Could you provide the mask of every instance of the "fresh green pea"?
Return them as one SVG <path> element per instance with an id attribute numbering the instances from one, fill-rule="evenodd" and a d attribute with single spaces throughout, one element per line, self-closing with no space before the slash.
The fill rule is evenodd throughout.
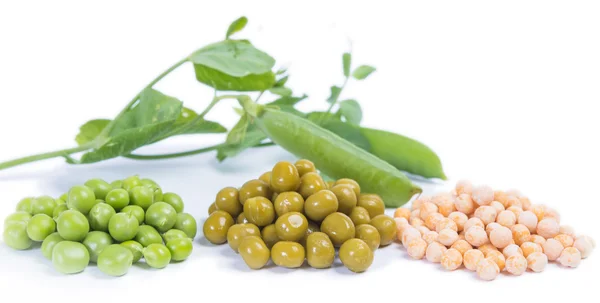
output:
<path id="1" fill-rule="evenodd" d="M 87 249 L 89 253 L 90 258 L 90 262 L 96 263 L 99 255 L 104 249 L 113 244 L 113 240 L 111 236 L 105 232 L 99 231 L 93 231 L 88 233 L 84 240 L 82 242 Z"/>
<path id="2" fill-rule="evenodd" d="M 107 247 L 102 251 L 98 257 L 97 264 L 98 268 L 104 273 L 113 276 L 121 276 L 127 273 L 133 262 L 133 254 L 129 249 L 117 244 L 114 244 Z"/>
<path id="3" fill-rule="evenodd" d="M 144 249 L 143 254 L 145 260 L 148 265 L 154 268 L 161 269 L 167 266 L 171 259 L 171 255 L 169 249 L 165 245 L 161 244 L 152 244 Z"/>
<path id="4" fill-rule="evenodd" d="M 176 229 L 170 229 L 169 231 L 165 232 L 162 236 L 164 240 L 165 244 L 166 243 L 174 239 L 183 238 L 189 238 L 189 236 L 184 232 L 180 230 Z"/>
<path id="5" fill-rule="evenodd" d="M 116 180 L 110 183 L 110 184 L 113 190 L 114 189 L 122 189 L 123 183 L 123 181 L 121 180 Z"/>
<path id="6" fill-rule="evenodd" d="M 7 226 L 15 222 L 23 222 L 28 223 L 32 216 L 29 212 L 22 211 L 18 211 L 16 212 L 11 214 L 5 218 L 4 222 L 4 226 Z"/>
<path id="7" fill-rule="evenodd" d="M 175 209 L 177 213 L 181 213 L 184 209 L 184 204 L 182 198 L 178 195 L 177 194 L 168 192 L 169 193 L 164 193 L 162 202 L 164 202 L 170 205 Z"/>
<path id="8" fill-rule="evenodd" d="M 156 243 L 158 244 L 162 244 L 163 240 L 161 236 L 152 226 L 148 225 L 142 225 L 141 227 L 140 225 L 137 233 L 134 240 L 141 244 L 145 247 L 150 246 L 148 245 Z"/>
<path id="9" fill-rule="evenodd" d="M 177 261 L 182 261 L 188 258 L 191 254 L 193 249 L 192 240 L 189 238 L 180 238 L 178 239 L 174 239 L 166 243 L 166 245 L 172 257 L 172 260 Z"/>
<path id="10" fill-rule="evenodd" d="M 25 222 L 13 222 L 12 224 L 4 226 L 3 239 L 7 246 L 17 250 L 24 250 L 30 248 L 32 244 L 32 241 L 27 234 L 27 228 L 28 224 Z"/>
<path id="11" fill-rule="evenodd" d="M 93 206 L 88 215 L 89 224 L 92 230 L 108 232 L 108 227 L 109 221 L 112 216 L 116 214 L 116 211 L 109 204 L 105 203 L 99 203 Z"/>
<path id="12" fill-rule="evenodd" d="M 56 206 L 65 205 L 66 205 L 66 201 L 59 198 L 56 198 L 55 201 L 56 202 Z"/>
<path id="13" fill-rule="evenodd" d="M 146 211 L 154 202 L 154 193 L 152 189 L 148 187 L 144 186 L 137 186 L 129 191 L 130 195 L 130 201 L 132 205 L 136 205 L 142 207 Z"/>
<path id="14" fill-rule="evenodd" d="M 126 190 L 122 189 L 114 189 L 107 193 L 107 194 L 105 202 L 111 206 L 116 210 L 114 211 L 118 211 L 129 205 L 130 201 L 129 194 Z"/>
<path id="15" fill-rule="evenodd" d="M 133 256 L 133 261 L 131 262 L 135 263 L 139 261 L 141 259 L 144 247 L 139 243 L 133 240 L 130 240 L 120 243 L 120 245 L 128 249 L 132 252 Z"/>
<path id="16" fill-rule="evenodd" d="M 92 207 L 98 203 L 95 196 L 94 192 L 91 188 L 82 185 L 78 185 L 74 186 L 69 190 L 67 202 L 69 209 L 74 209 L 86 215 L 88 214 Z"/>
<path id="17" fill-rule="evenodd" d="M 75 210 L 68 210 L 61 213 L 57 220 L 57 230 L 61 237 L 69 241 L 82 241 L 89 232 L 89 223 L 86 217 L 82 213 Z"/>
<path id="18" fill-rule="evenodd" d="M 31 197 L 27 197 L 22 199 L 17 203 L 16 210 L 17 211 L 23 211 L 32 214 L 32 200 L 35 198 Z"/>
<path id="19" fill-rule="evenodd" d="M 65 204 L 59 204 L 61 205 L 57 205 L 54 209 L 52 217 L 55 219 L 57 219 L 60 215 L 63 212 L 67 210 L 68 210 L 68 206 Z"/>
<path id="20" fill-rule="evenodd" d="M 137 233 L 139 228 L 139 224 L 137 220 L 134 216 L 128 214 L 122 213 L 116 213 L 109 221 L 109 225 L 108 229 L 110 234 L 115 240 L 120 241 L 125 241 L 133 239 Z"/>
<path id="21" fill-rule="evenodd" d="M 104 200 L 108 192 L 112 190 L 112 186 L 107 182 L 101 179 L 96 178 L 94 179 L 90 179 L 83 184 L 91 189 L 92 189 L 95 195 L 96 199 L 99 199 Z"/>
<path id="22" fill-rule="evenodd" d="M 54 246 L 60 242 L 64 241 L 64 239 L 57 233 L 59 232 L 54 232 L 45 238 L 43 242 L 42 241 L 41 249 L 43 256 L 49 260 L 52 260 L 52 253 Z"/>
<path id="23" fill-rule="evenodd" d="M 56 270 L 64 274 L 73 274 L 81 272 L 88 266 L 90 259 L 89 252 L 83 244 L 71 241 L 61 241 L 55 245 L 52 251 L 52 262 Z"/>
<path id="24" fill-rule="evenodd" d="M 148 178 L 145 178 L 140 180 L 140 181 L 142 184 L 143 185 L 148 186 L 161 187 L 153 180 Z"/>
<path id="25" fill-rule="evenodd" d="M 33 199 L 31 202 L 32 215 L 41 214 L 45 214 L 49 216 L 53 216 L 53 211 L 56 206 L 56 202 L 55 199 L 49 196 L 41 196 Z"/>
<path id="26" fill-rule="evenodd" d="M 154 193 L 154 200 L 155 202 L 162 201 L 163 199 L 163 192 L 160 186 L 154 181 L 150 179 L 141 179 L 142 185 L 151 188 Z"/>
<path id="27" fill-rule="evenodd" d="M 56 224 L 54 220 L 49 216 L 45 214 L 37 214 L 32 217 L 29 221 L 27 225 L 27 234 L 31 240 L 36 241 L 43 241 L 46 237 L 54 232 L 56 228 Z"/>
<path id="28" fill-rule="evenodd" d="M 397 207 L 406 203 L 416 194 L 422 192 L 421 188 L 414 184 L 401 172 L 393 166 L 361 148 L 347 141 L 335 134 L 301 117 L 257 104 L 248 98 L 244 98 L 239 101 L 248 114 L 254 116 L 255 125 L 267 135 L 275 143 L 298 157 L 309 159 L 326 175 L 335 179 L 344 178 L 350 178 L 358 182 L 364 192 L 378 193 L 383 199 L 388 207 Z"/>
<path id="29" fill-rule="evenodd" d="M 144 208 L 143 210 L 140 206 L 134 205 L 129 205 L 125 207 L 119 212 L 129 214 L 135 217 L 141 225 L 144 221 L 145 215 Z"/>
<path id="30" fill-rule="evenodd" d="M 164 202 L 158 202 L 151 205 L 147 210 L 145 216 L 145 223 L 154 227 L 160 232 L 165 232 L 172 228 L 176 222 L 177 216 L 175 209 L 170 205 Z"/>
<path id="31" fill-rule="evenodd" d="M 128 191 L 129 191 L 135 187 L 140 186 L 143 184 L 137 175 L 133 175 L 135 176 L 131 176 L 124 179 L 122 183 L 122 188 Z"/>
<path id="32" fill-rule="evenodd" d="M 197 232 L 197 223 L 194 217 L 191 215 L 187 213 L 178 213 L 177 215 L 176 222 L 173 228 L 180 230 L 186 233 L 189 238 L 193 239 L 195 236 Z"/>
<path id="33" fill-rule="evenodd" d="M 58 198 L 66 203 L 66 202 L 68 199 L 68 193 L 64 193 Z"/>

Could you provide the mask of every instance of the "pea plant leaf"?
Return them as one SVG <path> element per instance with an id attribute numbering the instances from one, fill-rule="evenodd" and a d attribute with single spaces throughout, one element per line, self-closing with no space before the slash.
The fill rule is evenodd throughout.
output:
<path id="1" fill-rule="evenodd" d="M 353 77 L 358 80 L 363 80 L 365 79 L 372 73 L 376 70 L 374 67 L 366 65 L 362 65 L 358 67 L 353 71 Z"/>
<path id="2" fill-rule="evenodd" d="M 227 40 L 211 44 L 198 50 L 189 56 L 189 60 L 196 65 L 204 66 L 221 72 L 227 75 L 235 77 L 244 77 L 252 74 L 257 75 L 264 74 L 271 71 L 275 63 L 274 59 L 266 53 L 259 50 L 250 44 L 235 40 Z"/>
<path id="3" fill-rule="evenodd" d="M 359 125 L 362 119 L 362 110 L 359 103 L 356 100 L 350 99 L 339 102 L 339 106 L 340 106 L 339 110 L 341 114 L 346 120 L 348 122 L 352 124 Z"/>
<path id="4" fill-rule="evenodd" d="M 231 23 L 227 31 L 226 35 L 226 39 L 229 39 L 230 36 L 244 29 L 248 21 L 248 19 L 244 16 L 242 16 Z"/>
<path id="5" fill-rule="evenodd" d="M 292 91 L 290 88 L 284 87 L 273 87 L 269 89 L 269 92 L 281 96 L 290 96 L 292 95 Z"/>
<path id="6" fill-rule="evenodd" d="M 199 82 L 203 83 L 217 90 L 224 91 L 237 91 L 241 92 L 258 91 L 264 91 L 274 86 L 275 82 L 275 75 L 271 71 L 261 74 L 252 74 L 242 77 L 235 77 L 206 66 L 194 64 L 196 78 Z"/>
<path id="7" fill-rule="evenodd" d="M 91 142 L 96 139 L 96 138 L 102 131 L 110 122 L 112 120 L 104 119 L 94 119 L 96 120 L 91 120 L 82 125 L 79 132 L 76 136 L 75 140 L 79 145 L 83 145 L 87 143 Z"/>
<path id="8" fill-rule="evenodd" d="M 332 103 L 336 102 L 341 92 L 341 87 L 337 86 L 331 86 L 330 88 L 331 94 L 330 92 L 330 96 L 327 100 L 327 102 Z"/>
<path id="9" fill-rule="evenodd" d="M 275 82 L 274 87 L 282 87 L 286 84 L 289 77 L 287 75 L 283 77 L 282 77 L 279 79 L 277 79 L 276 84 Z"/>
<path id="10" fill-rule="evenodd" d="M 266 105 L 279 106 L 294 106 L 298 103 L 304 100 L 309 96 L 305 95 L 299 97 L 289 96 L 282 96 L 279 98 L 273 101 L 266 104 Z"/>
<path id="11" fill-rule="evenodd" d="M 343 70 L 344 76 L 349 77 L 350 73 L 351 65 L 351 54 L 349 53 L 344 53 L 343 56 Z"/>

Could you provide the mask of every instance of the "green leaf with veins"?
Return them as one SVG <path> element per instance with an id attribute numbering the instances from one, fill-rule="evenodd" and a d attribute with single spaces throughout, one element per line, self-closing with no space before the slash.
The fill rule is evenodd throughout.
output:
<path id="1" fill-rule="evenodd" d="M 195 52 L 189 57 L 190 61 L 197 65 L 208 67 L 214 69 L 227 75 L 239 78 L 250 75 L 260 75 L 271 71 L 276 61 L 272 57 L 256 48 L 250 44 L 234 40 L 226 40 L 220 42 L 214 43 L 200 49 Z"/>
<path id="2" fill-rule="evenodd" d="M 246 25 L 248 21 L 248 20 L 244 15 L 231 23 L 227 31 L 226 35 L 226 39 L 229 39 L 230 36 L 237 32 L 241 31 Z"/>
<path id="3" fill-rule="evenodd" d="M 292 90 L 286 87 L 273 87 L 269 89 L 269 92 L 281 96 L 291 96 L 292 94 Z"/>
<path id="4" fill-rule="evenodd" d="M 344 53 L 343 56 L 343 70 L 344 76 L 348 77 L 350 75 L 351 61 L 351 54 L 349 53 Z"/>
<path id="5" fill-rule="evenodd" d="M 327 102 L 332 103 L 336 102 L 341 92 L 341 88 L 337 86 L 331 86 L 330 88 L 331 92 L 330 96 L 327 100 Z"/>
<path id="6" fill-rule="evenodd" d="M 79 132 L 76 136 L 75 140 L 79 145 L 83 145 L 87 143 L 92 142 L 111 121 L 107 119 L 94 119 L 96 120 L 91 120 L 82 125 Z"/>
<path id="7" fill-rule="evenodd" d="M 359 125 L 362 119 L 362 111 L 359 103 L 356 100 L 351 99 L 345 100 L 339 103 L 340 108 L 339 110 L 341 114 L 346 120 L 348 122 L 357 125 Z"/>
<path id="8" fill-rule="evenodd" d="M 285 106 L 293 106 L 307 98 L 307 95 L 304 95 L 299 97 L 289 96 L 282 96 L 279 98 L 273 101 L 266 104 L 266 105 Z"/>
<path id="9" fill-rule="evenodd" d="M 203 83 L 217 90 L 224 91 L 237 91 L 241 92 L 256 91 L 265 91 L 272 87 L 275 83 L 275 75 L 270 71 L 263 74 L 252 74 L 242 77 L 234 77 L 209 67 L 195 64 L 194 66 L 196 78 L 199 82 Z"/>
<path id="10" fill-rule="evenodd" d="M 374 67 L 366 65 L 362 65 L 358 67 L 353 71 L 353 77 L 358 80 L 362 80 L 365 79 L 372 73 L 376 70 Z"/>
<path id="11" fill-rule="evenodd" d="M 278 79 L 274 85 L 274 87 L 282 87 L 286 85 L 284 84 L 286 84 L 289 77 L 287 75 L 283 77 L 279 79 Z"/>

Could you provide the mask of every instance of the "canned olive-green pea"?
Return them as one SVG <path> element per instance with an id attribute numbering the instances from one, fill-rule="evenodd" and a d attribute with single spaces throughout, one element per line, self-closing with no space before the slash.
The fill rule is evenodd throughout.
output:
<path id="1" fill-rule="evenodd" d="M 270 185 L 272 190 L 276 192 L 294 191 L 299 187 L 300 183 L 300 177 L 298 172 L 295 166 L 291 163 L 284 161 L 276 163 L 272 170 L 271 177 L 271 181 Z"/>
<path id="2" fill-rule="evenodd" d="M 378 231 L 374 226 L 367 224 L 362 224 L 356 227 L 356 233 L 355 237 L 364 241 L 373 251 L 377 249 L 380 245 L 381 239 L 380 235 Z"/>
<path id="3" fill-rule="evenodd" d="M 239 214 L 236 219 L 236 224 L 240 224 L 249 223 L 245 216 L 243 212 Z"/>
<path id="4" fill-rule="evenodd" d="M 303 246 L 296 242 L 286 241 L 280 241 L 273 246 L 271 250 L 271 257 L 274 263 L 278 266 L 289 268 L 296 268 L 300 267 L 303 263 L 305 258 L 305 250 Z"/>
<path id="5" fill-rule="evenodd" d="M 363 240 L 354 238 L 347 241 L 340 247 L 339 253 L 339 257 L 343 264 L 350 270 L 358 273 L 366 271 L 371 265 L 373 261 L 374 254 L 370 247 Z"/>
<path id="6" fill-rule="evenodd" d="M 242 205 L 250 198 L 257 197 L 264 197 L 268 199 L 271 198 L 272 194 L 269 185 L 258 179 L 253 179 L 243 184 L 239 191 L 239 200 Z"/>
<path id="7" fill-rule="evenodd" d="M 225 187 L 218 192 L 216 196 L 215 203 L 217 208 L 224 211 L 228 212 L 232 217 L 237 217 L 243 210 L 238 198 L 238 190 L 233 187 Z"/>
<path id="8" fill-rule="evenodd" d="M 320 232 L 320 225 L 312 221 L 309 221 L 308 223 L 308 227 L 304 236 L 299 242 L 301 244 L 305 247 L 306 247 L 306 245 L 307 237 L 311 234 L 315 232 Z"/>
<path id="9" fill-rule="evenodd" d="M 269 260 L 270 256 L 270 251 L 269 249 L 261 238 L 256 236 L 249 236 L 244 238 L 240 244 L 238 250 L 244 261 L 251 269 L 259 269 L 265 266 Z"/>
<path id="10" fill-rule="evenodd" d="M 336 196 L 338 200 L 338 211 L 343 213 L 349 215 L 356 206 L 357 204 L 357 196 L 356 196 L 352 186 L 348 184 L 339 184 L 330 189 Z"/>
<path id="11" fill-rule="evenodd" d="M 350 217 L 351 219 L 355 225 L 356 226 L 363 224 L 367 224 L 369 223 L 371 219 L 369 215 L 369 213 L 365 208 L 358 206 L 351 211 Z"/>
<path id="12" fill-rule="evenodd" d="M 357 198 L 360 196 L 361 192 L 360 185 L 355 180 L 346 178 L 342 178 L 342 179 L 337 180 L 334 185 L 339 185 L 344 184 L 349 186 L 352 187 L 353 190 Z"/>
<path id="13" fill-rule="evenodd" d="M 249 223 L 244 224 L 236 224 L 230 227 L 227 233 L 227 241 L 230 247 L 237 253 L 239 246 L 245 237 L 250 236 L 260 236 L 260 231 L 256 225 Z"/>
<path id="14" fill-rule="evenodd" d="M 386 215 L 379 215 L 373 218 L 372 218 L 369 224 L 375 227 L 378 231 L 380 235 L 381 240 L 380 245 L 383 246 L 390 244 L 396 237 L 397 228 L 394 219 Z"/>
<path id="15" fill-rule="evenodd" d="M 355 227 L 352 221 L 348 216 L 344 214 L 339 212 L 335 212 L 327 216 L 323 221 L 321 225 L 321 231 L 328 235 L 335 247 L 339 247 L 346 241 L 355 237 Z"/>
<path id="16" fill-rule="evenodd" d="M 301 213 L 297 212 L 288 212 L 283 215 L 276 220 L 275 226 L 278 237 L 282 240 L 287 241 L 300 241 L 305 235 L 308 228 L 308 221 L 305 216 Z"/>
<path id="17" fill-rule="evenodd" d="M 300 176 L 301 177 L 307 173 L 314 172 L 316 172 L 316 168 L 313 162 L 310 161 L 305 159 L 299 159 L 295 164 L 296 167 Z"/>
<path id="18" fill-rule="evenodd" d="M 306 199 L 304 207 L 306 216 L 310 219 L 314 221 L 320 222 L 327 216 L 332 213 L 336 212 L 338 209 L 338 201 L 334 193 L 328 190 L 321 190 Z"/>
<path id="19" fill-rule="evenodd" d="M 205 236 L 208 241 L 214 244 L 222 244 L 226 242 L 227 238 L 227 233 L 229 229 L 234 223 L 234 221 L 230 214 L 224 211 L 218 210 L 210 215 L 205 222 L 203 226 L 203 232 Z"/>
<path id="20" fill-rule="evenodd" d="M 320 175 L 315 172 L 311 172 L 303 175 L 300 180 L 300 184 L 297 192 L 301 194 L 304 199 L 306 199 L 310 196 L 322 190 L 327 189 L 327 185 Z"/>
<path id="21" fill-rule="evenodd" d="M 263 173 L 258 179 L 266 184 L 270 185 L 271 181 L 271 171 L 270 171 Z"/>
<path id="22" fill-rule="evenodd" d="M 280 238 L 278 237 L 276 229 L 275 224 L 271 224 L 264 227 L 261 232 L 261 236 L 268 248 L 271 249 L 275 243 L 279 242 Z"/>
<path id="23" fill-rule="evenodd" d="M 335 249 L 333 244 L 327 235 L 327 234 L 320 232 L 315 232 L 308 236 L 306 243 L 306 258 L 309 265 L 314 268 L 326 268 L 331 267 L 334 261 L 335 257 Z"/>
<path id="24" fill-rule="evenodd" d="M 217 210 L 218 210 L 218 209 L 215 202 L 214 202 L 209 206 L 208 210 L 208 214 L 210 215 Z"/>
<path id="25" fill-rule="evenodd" d="M 378 215 L 384 214 L 385 210 L 385 206 L 383 200 L 378 195 L 374 194 L 361 194 L 358 198 L 357 206 L 364 207 L 369 213 L 369 217 L 373 218 Z"/>
<path id="26" fill-rule="evenodd" d="M 266 197 L 257 197 L 250 198 L 245 202 L 244 207 L 244 214 L 248 222 L 252 223 L 258 226 L 258 227 L 262 227 L 270 224 L 274 221 L 275 215 L 273 204 Z"/>
<path id="27" fill-rule="evenodd" d="M 281 216 L 289 212 L 303 212 L 304 208 L 304 198 L 300 194 L 296 192 L 291 191 L 289 192 L 282 192 L 278 194 L 273 201 L 274 207 L 277 215 Z"/>

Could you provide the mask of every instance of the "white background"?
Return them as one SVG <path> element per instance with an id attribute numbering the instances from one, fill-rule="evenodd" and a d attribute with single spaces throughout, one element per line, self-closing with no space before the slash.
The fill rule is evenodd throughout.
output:
<path id="1" fill-rule="evenodd" d="M 223 38 L 229 22 L 243 14 L 250 18 L 247 29 L 238 37 L 247 37 L 290 69 L 290 87 L 311 97 L 301 108 L 324 109 L 330 85 L 341 83 L 341 54 L 352 46 L 355 64 L 368 63 L 379 69 L 365 82 L 351 82 L 343 96 L 357 98 L 364 107 L 364 125 L 396 131 L 423 141 L 439 153 L 451 182 L 464 178 L 503 189 L 518 188 L 536 202 L 557 208 L 567 224 L 600 240 L 598 177 L 600 162 L 598 103 L 600 99 L 600 7 L 598 1 L 392 1 L 318 1 L 273 2 L 251 1 L 165 1 L 160 4 L 149 1 L 2 1 L 0 5 L 0 161 L 73 146 L 78 127 L 88 119 L 113 117 L 137 91 L 167 67 L 199 47 Z M 329 270 L 289 270 L 274 268 L 251 272 L 227 246 L 215 247 L 207 244 L 199 232 L 191 259 L 159 271 L 135 266 L 122 278 L 108 278 L 93 266 L 77 276 L 58 275 L 39 250 L 15 252 L 0 243 L 0 302 L 15 294 L 18 298 L 81 301 L 182 299 L 200 301 L 210 294 L 237 300 L 240 295 L 250 301 L 289 299 L 295 301 L 340 299 L 441 300 L 484 300 L 489 301 L 559 299 L 563 300 L 594 296 L 600 267 L 597 252 L 575 269 L 565 269 L 551 263 L 543 274 L 527 273 L 520 277 L 501 275 L 496 281 L 484 283 L 465 270 L 447 272 L 427 262 L 410 260 L 397 243 L 377 252 L 373 266 L 365 274 L 353 275 L 338 264 Z M 0 172 L 0 218 L 7 216 L 23 196 L 49 194 L 57 197 L 71 186 L 94 176 L 111 180 L 137 173 L 156 180 L 167 190 L 182 194 L 187 208 L 201 223 L 207 216 L 206 210 L 220 187 L 239 184 L 269 169 L 276 160 L 294 158 L 279 148 L 252 150 L 223 163 L 216 162 L 214 153 L 173 160 L 146 162 L 118 159 L 87 166 L 69 166 L 59 158 Z M 194 81 L 192 66 L 186 65 L 155 87 L 184 101 L 186 105 L 201 111 L 211 98 L 211 91 Z M 194 136 L 171 139 L 139 151 L 144 153 L 181 151 L 220 142 L 221 136 Z M 229 101 L 219 105 L 208 117 L 231 126 L 236 118 Z M 443 185 L 426 184 L 428 194 L 442 189 Z"/>

